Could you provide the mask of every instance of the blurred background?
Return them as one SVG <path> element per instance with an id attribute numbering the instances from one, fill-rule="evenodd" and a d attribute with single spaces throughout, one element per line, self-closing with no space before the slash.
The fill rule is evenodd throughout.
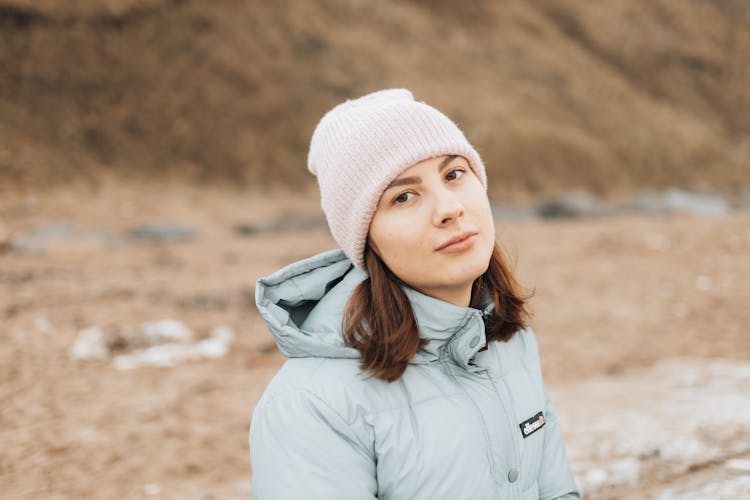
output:
<path id="1" fill-rule="evenodd" d="M 387 87 L 405 87 L 458 122 L 487 165 L 499 238 L 514 259 L 521 281 L 536 293 L 532 303 L 547 381 L 559 408 L 571 463 L 586 498 L 738 498 L 750 494 L 750 127 L 750 4 L 742 0 L 546 0 L 384 1 L 0 0 L 0 437 L 0 485 L 8 498 L 243 498 L 251 493 L 247 433 L 253 406 L 283 360 L 254 308 L 254 281 L 288 263 L 334 246 L 319 207 L 316 183 L 305 167 L 308 144 L 317 120 L 336 103 Z"/>

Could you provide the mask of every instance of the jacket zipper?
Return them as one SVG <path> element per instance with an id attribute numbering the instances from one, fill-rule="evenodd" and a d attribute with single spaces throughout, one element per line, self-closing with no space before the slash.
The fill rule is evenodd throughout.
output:
<path id="1" fill-rule="evenodd" d="M 493 486 L 497 484 L 497 472 L 495 468 L 494 458 L 489 447 L 490 441 L 489 433 L 487 428 L 486 423 L 478 406 L 474 400 L 468 393 L 457 379 L 449 365 L 449 363 L 444 360 L 444 353 L 440 353 L 439 360 L 451 378 L 458 387 L 460 387 L 462 392 L 471 403 L 479 420 L 484 438 L 484 449 L 490 468 L 490 472 L 493 484 Z"/>
<path id="2" fill-rule="evenodd" d="M 519 439 L 516 433 L 515 420 L 511 415 L 515 416 L 515 412 L 510 408 L 508 408 L 506 402 L 504 402 L 497 385 L 490 371 L 486 370 L 487 376 L 491 384 L 505 415 L 513 448 L 513 452 L 515 463 L 513 467 L 520 471 L 521 467 L 521 456 Z M 485 308 L 480 313 L 486 330 L 486 326 L 494 311 L 492 308 Z M 501 368 L 501 361 L 497 350 L 495 350 L 494 355 L 499 371 Z M 489 349 L 489 340 L 488 347 Z"/>
<path id="3" fill-rule="evenodd" d="M 514 420 L 515 413 L 512 408 L 508 408 L 506 402 L 504 402 L 496 383 L 491 373 L 488 370 L 487 374 L 506 417 L 506 422 L 508 426 L 514 453 L 515 463 L 512 467 L 520 472 L 521 468 L 521 458 L 519 438 L 516 433 L 515 418 Z M 501 366 L 500 357 L 496 350 L 494 354 L 499 369 Z"/>

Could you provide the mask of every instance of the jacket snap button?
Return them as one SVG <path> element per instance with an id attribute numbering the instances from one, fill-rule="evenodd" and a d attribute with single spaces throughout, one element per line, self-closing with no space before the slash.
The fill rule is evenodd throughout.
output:
<path id="1" fill-rule="evenodd" d="M 508 479 L 511 483 L 515 482 L 518 478 L 518 470 L 513 468 L 509 470 L 508 475 Z"/>
<path id="2" fill-rule="evenodd" d="M 474 336 L 471 340 L 469 345 L 472 348 L 479 344 L 480 339 L 478 336 Z"/>

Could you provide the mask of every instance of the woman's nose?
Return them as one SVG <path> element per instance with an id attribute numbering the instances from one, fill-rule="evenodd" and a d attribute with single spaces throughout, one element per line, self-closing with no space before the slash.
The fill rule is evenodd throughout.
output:
<path id="1" fill-rule="evenodd" d="M 447 224 L 456 220 L 464 214 L 464 206 L 458 199 L 446 199 L 437 201 L 434 213 L 434 224 L 439 226 Z"/>

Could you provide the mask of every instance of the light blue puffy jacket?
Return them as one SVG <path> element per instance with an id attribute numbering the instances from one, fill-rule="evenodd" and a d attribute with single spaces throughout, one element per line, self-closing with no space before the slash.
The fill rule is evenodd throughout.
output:
<path id="1" fill-rule="evenodd" d="M 531 329 L 520 331 L 508 342 L 491 342 L 487 350 L 479 351 L 485 342 L 483 314 L 490 311 L 456 306 L 405 288 L 426 345 L 421 348 L 399 380 L 389 383 L 360 372 L 358 350 L 344 346 L 341 335 L 342 315 L 351 292 L 367 276 L 350 262 L 339 249 L 305 259 L 257 281 L 256 304 L 283 354 L 289 358 L 269 385 L 253 413 L 250 434 L 253 497 L 257 500 L 315 499 L 336 500 L 421 500 L 575 499 L 579 498 L 557 425 L 556 413 L 544 387 L 536 340 Z"/>

